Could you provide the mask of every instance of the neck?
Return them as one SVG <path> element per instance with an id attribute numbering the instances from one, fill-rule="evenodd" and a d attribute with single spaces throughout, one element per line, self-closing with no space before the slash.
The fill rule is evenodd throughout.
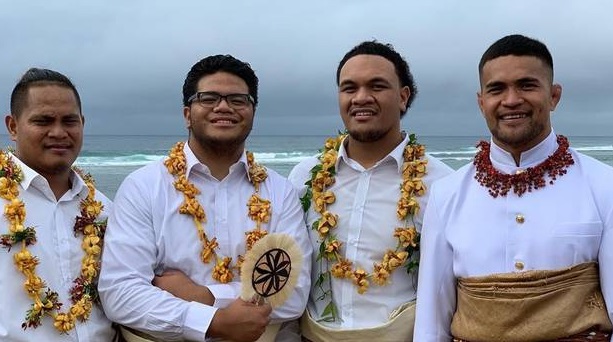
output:
<path id="1" fill-rule="evenodd" d="M 347 139 L 346 150 L 349 157 L 357 162 L 365 168 L 369 168 L 382 159 L 397 147 L 398 145 L 403 139 L 403 134 L 399 131 L 374 142 L 364 142 L 356 140 L 349 135 Z"/>
<path id="2" fill-rule="evenodd" d="M 237 146 L 228 146 L 221 144 L 215 146 L 209 145 L 204 146 L 190 139 L 188 142 L 190 148 L 194 153 L 200 162 L 208 167 L 213 177 L 219 180 L 224 179 L 229 173 L 230 166 L 237 162 L 240 158 L 244 150 L 244 143 Z"/>
<path id="3" fill-rule="evenodd" d="M 43 175 L 47 181 L 57 200 L 58 200 L 70 189 L 72 185 L 70 179 L 70 171 L 66 172 L 63 172 L 59 174 L 47 175 Z"/>

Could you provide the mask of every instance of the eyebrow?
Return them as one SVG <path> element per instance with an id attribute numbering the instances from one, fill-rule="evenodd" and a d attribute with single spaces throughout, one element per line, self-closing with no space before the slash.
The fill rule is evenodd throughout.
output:
<path id="1" fill-rule="evenodd" d="M 518 84 L 529 83 L 533 82 L 540 83 L 539 79 L 535 77 L 531 77 L 527 76 L 513 81 L 513 84 Z M 495 80 L 488 83 L 484 85 L 485 88 L 489 88 L 503 85 L 506 83 L 502 81 Z"/>
<path id="2" fill-rule="evenodd" d="M 391 82 L 385 78 L 383 77 L 377 76 L 373 78 L 368 80 L 367 83 L 368 84 L 378 83 L 381 82 L 387 84 L 391 84 Z M 355 84 L 356 82 L 350 79 L 345 79 L 347 80 L 343 80 L 339 83 L 339 87 L 340 86 L 351 84 Z"/>

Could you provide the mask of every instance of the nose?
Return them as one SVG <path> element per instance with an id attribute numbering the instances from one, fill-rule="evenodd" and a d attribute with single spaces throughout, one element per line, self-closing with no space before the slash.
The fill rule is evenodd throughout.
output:
<path id="1" fill-rule="evenodd" d="M 65 128 L 61 123 L 57 123 L 52 125 L 48 133 L 49 136 L 55 138 L 62 138 L 66 136 L 67 136 L 67 132 Z"/>
<path id="2" fill-rule="evenodd" d="M 215 107 L 212 109 L 216 112 L 232 111 L 232 106 L 231 108 L 228 102 L 226 97 L 221 97 L 219 101 Z"/>
<path id="3" fill-rule="evenodd" d="M 513 107 L 522 104 L 524 100 L 523 99 L 520 92 L 516 89 L 511 87 L 506 92 L 504 96 L 502 104 L 505 106 L 509 107 Z"/>
<path id="4" fill-rule="evenodd" d="M 357 89 L 357 90 L 354 94 L 352 101 L 353 104 L 361 104 L 369 102 L 373 100 L 372 94 L 371 93 L 368 89 L 364 87 L 361 87 Z"/>

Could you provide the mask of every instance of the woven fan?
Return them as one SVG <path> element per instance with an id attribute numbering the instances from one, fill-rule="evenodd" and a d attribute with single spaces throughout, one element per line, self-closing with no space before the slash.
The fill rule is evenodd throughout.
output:
<path id="1" fill-rule="evenodd" d="M 251 249 L 247 252 L 241 270 L 241 298 L 246 301 L 259 302 L 263 300 L 267 302 L 274 308 L 280 306 L 290 295 L 295 287 L 303 259 L 301 250 L 292 237 L 286 234 L 274 233 L 265 236 L 255 243 Z"/>

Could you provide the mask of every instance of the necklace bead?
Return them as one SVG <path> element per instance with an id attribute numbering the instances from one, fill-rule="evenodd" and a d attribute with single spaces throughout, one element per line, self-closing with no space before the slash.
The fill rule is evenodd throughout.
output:
<path id="1" fill-rule="evenodd" d="M 490 144 L 485 141 L 481 141 L 476 145 L 480 149 L 476 155 L 473 163 L 476 168 L 476 172 L 475 179 L 483 186 L 487 187 L 491 196 L 495 198 L 499 196 L 505 197 L 511 189 L 516 195 L 520 197 L 525 193 L 545 187 L 547 183 L 553 185 L 556 180 L 566 174 L 568 168 L 575 163 L 569 151 L 569 144 L 568 140 L 565 136 L 559 135 L 557 137 L 558 149 L 543 162 L 533 167 L 530 167 L 524 170 L 519 170 L 514 174 L 504 174 L 495 169 L 492 164 L 490 158 Z M 549 177 L 549 182 L 545 179 Z"/>

